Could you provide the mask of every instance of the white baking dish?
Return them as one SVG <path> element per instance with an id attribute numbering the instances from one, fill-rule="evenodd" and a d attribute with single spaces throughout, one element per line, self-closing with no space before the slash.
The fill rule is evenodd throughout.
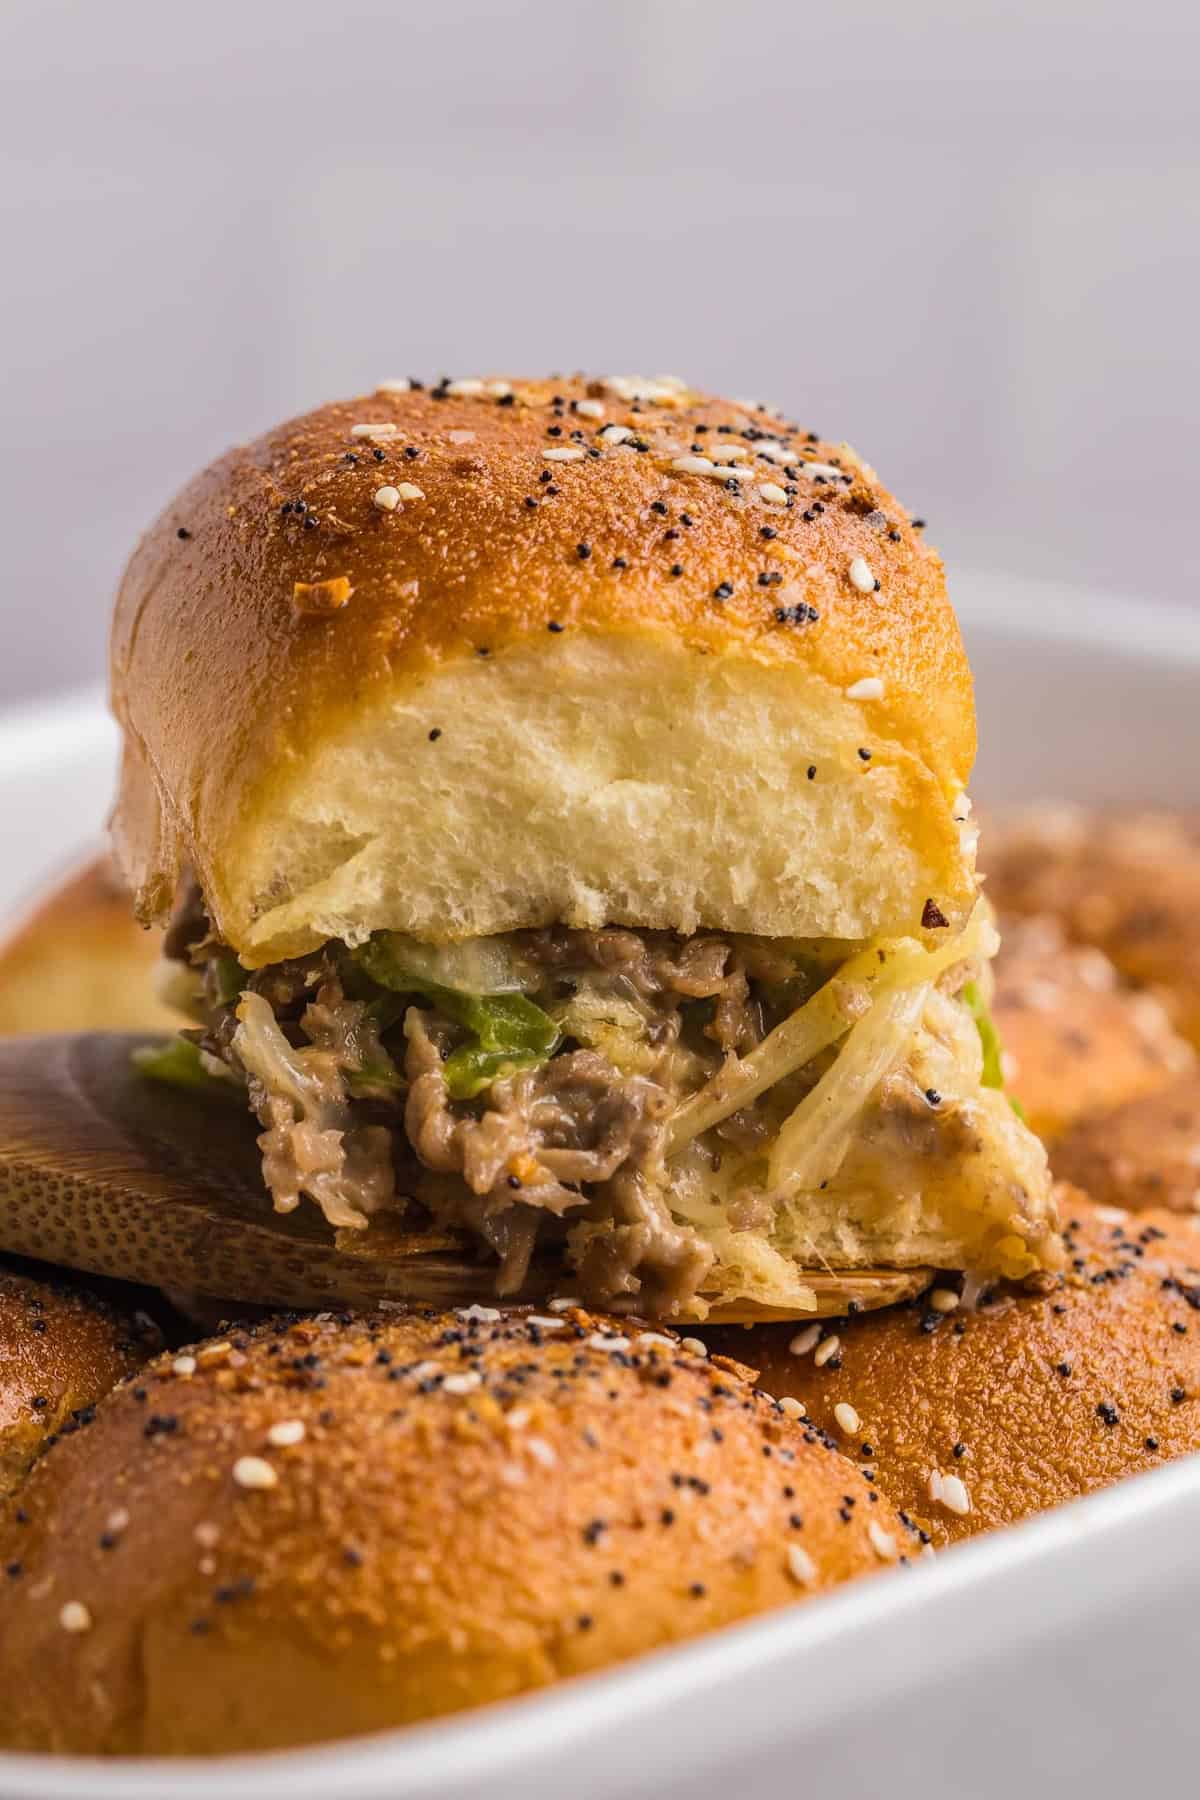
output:
<path id="1" fill-rule="evenodd" d="M 556 1690 L 437 1726 L 268 1758 L 183 1766 L 0 1757 L 0 1800 L 185 1800 L 402 1800 L 486 1794 L 488 1800 L 686 1795 L 696 1800 L 827 1791 L 842 1800 L 1000 1800 L 1066 1793 L 1098 1800 L 1153 1790 L 1194 1792 L 1200 1748 L 1200 1457 L 1154 1473 L 921 1566 Z M 977 675 L 982 747 L 974 795 L 985 804 L 1053 795 L 1105 803 L 1200 804 L 1200 618 L 1054 587 L 961 577 L 954 588 Z M 0 721 L 0 917 L 10 916 L 43 877 L 95 836 L 110 792 L 115 741 L 97 696 L 87 695 Z"/>

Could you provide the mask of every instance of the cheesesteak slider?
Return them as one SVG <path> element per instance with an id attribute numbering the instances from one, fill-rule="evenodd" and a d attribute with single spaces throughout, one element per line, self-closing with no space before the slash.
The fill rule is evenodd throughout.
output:
<path id="1" fill-rule="evenodd" d="M 922 1543 L 861 1475 L 813 1431 L 749 1387 L 738 1370 L 661 1335 L 582 1314 L 521 1315 L 474 1307 L 454 1315 L 279 1321 L 168 1355 L 102 1407 L 93 1425 L 44 1457 L 0 1531 L 0 1553 L 20 1570 L 8 1583 L 0 1645 L 0 1741 L 13 1748 L 160 1754 L 218 1753 L 298 1744 L 402 1724 L 517 1694 L 772 1608 L 921 1554 Z"/>
<path id="2" fill-rule="evenodd" d="M 574 1296 L 669 1317 L 815 1311 L 814 1273 L 954 1267 L 1020 1280 L 1059 1258 L 1044 1154 L 1009 1106 L 986 1054 L 987 965 L 997 938 L 978 896 L 965 787 L 976 743 L 971 680 L 937 556 L 865 463 L 757 406 L 701 396 L 675 380 L 398 383 L 302 417 L 221 458 L 174 501 L 135 552 L 116 604 L 112 691 L 126 746 L 114 837 L 143 920 L 165 922 L 204 1068 L 242 1083 L 262 1126 L 263 1176 L 280 1210 L 315 1203 L 337 1230 L 363 1232 L 382 1217 L 448 1236 L 465 1259 L 492 1259 L 499 1294 L 520 1295 L 533 1264 L 552 1263 Z"/>

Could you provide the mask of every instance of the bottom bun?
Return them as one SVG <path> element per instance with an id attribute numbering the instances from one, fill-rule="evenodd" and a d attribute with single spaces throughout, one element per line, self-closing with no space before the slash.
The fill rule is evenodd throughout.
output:
<path id="1" fill-rule="evenodd" d="M 744 1372 L 658 1334 L 576 1313 L 543 1316 L 475 1308 L 443 1315 L 275 1321 L 164 1358 L 102 1408 L 93 1427 L 44 1459 L 20 1495 L 23 1521 L 3 1528 L 3 1554 L 21 1553 L 23 1578 L 11 1584 L 0 1646 L 0 1738 L 9 1746 L 83 1752 L 218 1753 L 294 1745 L 412 1722 L 513 1695 L 786 1603 L 914 1554 L 919 1542 L 869 1483 L 812 1430 L 746 1384 Z"/>
<path id="2" fill-rule="evenodd" d="M 997 1290 L 968 1312 L 957 1299 L 957 1283 L 947 1282 L 913 1305 L 803 1331 L 773 1327 L 710 1333 L 710 1343 L 756 1366 L 764 1390 L 803 1402 L 816 1426 L 838 1432 L 838 1419 L 858 1421 L 840 1440 L 862 1468 L 873 1469 L 886 1496 L 942 1545 L 1034 1514 L 1200 1448 L 1200 1230 L 1166 1213 L 1130 1215 L 1094 1205 L 1072 1189 L 1058 1192 L 1070 1260 L 1068 1273 L 1039 1296 Z"/>

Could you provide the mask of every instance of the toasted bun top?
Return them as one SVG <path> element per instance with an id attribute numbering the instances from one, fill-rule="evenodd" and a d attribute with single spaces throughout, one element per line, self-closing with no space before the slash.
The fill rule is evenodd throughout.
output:
<path id="1" fill-rule="evenodd" d="M 882 1491 L 940 1545 L 1015 1521 L 1200 1448 L 1200 1230 L 1166 1213 L 1131 1215 L 1096 1207 L 1074 1189 L 1058 1194 L 1070 1264 L 1068 1273 L 1039 1296 L 998 1290 L 978 1311 L 938 1312 L 938 1290 L 909 1306 L 824 1326 L 840 1339 L 836 1354 L 817 1356 L 793 1330 L 771 1327 L 709 1334 L 714 1344 L 756 1366 L 766 1391 L 800 1398 L 818 1427 L 836 1429 L 836 1409 L 849 1403 L 860 1421 L 844 1444 L 860 1465 L 874 1468 Z"/>
<path id="2" fill-rule="evenodd" d="M 1099 1203 L 1140 1211 L 1162 1209 L 1197 1217 L 1200 1192 L 1200 1075 L 1194 1069 L 1105 1112 L 1081 1119 L 1053 1147 L 1055 1171 L 1083 1188 Z"/>
<path id="3" fill-rule="evenodd" d="M 0 1035 L 102 1030 L 177 1029 L 179 1017 L 156 997 L 154 974 L 162 946 L 157 937 L 138 928 L 130 913 L 130 895 L 115 879 L 108 856 L 89 860 L 37 896 L 11 933 L 0 940 Z"/>
<path id="4" fill-rule="evenodd" d="M 56 1447 L 20 1496 L 27 1521 L 4 1540 L 20 1543 L 27 1574 L 9 1590 L 0 1651 L 0 1733 L 6 1743 L 82 1751 L 217 1752 L 288 1745 L 386 1727 L 508 1696 L 799 1598 L 894 1560 L 916 1541 L 843 1459 L 747 1386 L 733 1365 L 715 1365 L 666 1338 L 578 1314 L 554 1320 L 473 1309 L 443 1316 L 273 1323 L 194 1350 L 194 1364 L 164 1357 L 138 1388 L 119 1391 L 84 1437 Z M 101 1547 L 116 1508 L 119 1543 Z"/>
<path id="5" fill-rule="evenodd" d="M 576 379 L 386 391 L 317 409 L 220 458 L 169 506 L 138 547 L 120 588 L 112 637 L 112 695 L 127 743 L 115 838 L 144 915 L 162 914 L 183 865 L 194 865 L 224 936 L 252 963 L 388 924 L 440 940 L 556 920 L 854 937 L 916 928 L 927 898 L 960 919 L 974 892 L 971 854 L 953 814 L 975 753 L 972 684 L 938 558 L 865 463 L 758 407 L 692 394 L 683 385 Z"/>
<path id="6" fill-rule="evenodd" d="M 1002 913 L 1054 915 L 1071 941 L 1102 948 L 1126 980 L 1158 996 L 1176 1030 L 1200 1047 L 1200 820 L 1187 814 L 1098 812 L 1062 804 L 1035 806 L 991 822 L 986 837 L 987 893 Z"/>
<path id="7" fill-rule="evenodd" d="M 63 1282 L 38 1280 L 17 1267 L 0 1266 L 0 1499 L 15 1491 L 34 1461 L 58 1436 L 74 1432 L 89 1416 L 99 1400 L 157 1349 L 161 1340 L 149 1320 L 128 1318 L 86 1291 Z"/>
<path id="8" fill-rule="evenodd" d="M 1057 919 L 1037 915 L 1001 922 L 1002 946 L 996 962 L 992 1014 L 1003 1044 L 1006 1085 L 1021 1103 L 1032 1129 L 1049 1142 L 1082 1120 L 1161 1088 L 1195 1063 L 1195 1051 L 1173 1028 L 1163 1006 L 1154 995 L 1123 985 L 1110 958 L 1097 948 L 1069 943 Z"/>

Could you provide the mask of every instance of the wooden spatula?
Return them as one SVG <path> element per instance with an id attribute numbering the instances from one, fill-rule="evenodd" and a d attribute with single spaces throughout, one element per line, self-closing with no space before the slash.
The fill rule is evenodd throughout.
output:
<path id="1" fill-rule="evenodd" d="M 236 1301 L 302 1308 L 369 1306 L 383 1300 L 456 1306 L 494 1298 L 494 1268 L 477 1259 L 465 1237 L 434 1231 L 414 1233 L 378 1218 L 363 1232 L 334 1232 L 313 1204 L 279 1215 L 263 1188 L 254 1120 L 232 1100 L 149 1081 L 132 1066 L 132 1051 L 148 1039 L 125 1034 L 97 1033 L 0 1041 L 0 1249 L 89 1272 Z M 852 1304 L 866 1310 L 910 1298 L 929 1284 L 932 1270 L 808 1274 L 819 1308 L 804 1318 L 839 1316 Z M 548 1262 L 534 1268 L 519 1299 L 537 1301 L 571 1289 L 570 1273 Z M 712 1322 L 742 1322 L 789 1315 L 734 1302 L 712 1308 Z"/>

